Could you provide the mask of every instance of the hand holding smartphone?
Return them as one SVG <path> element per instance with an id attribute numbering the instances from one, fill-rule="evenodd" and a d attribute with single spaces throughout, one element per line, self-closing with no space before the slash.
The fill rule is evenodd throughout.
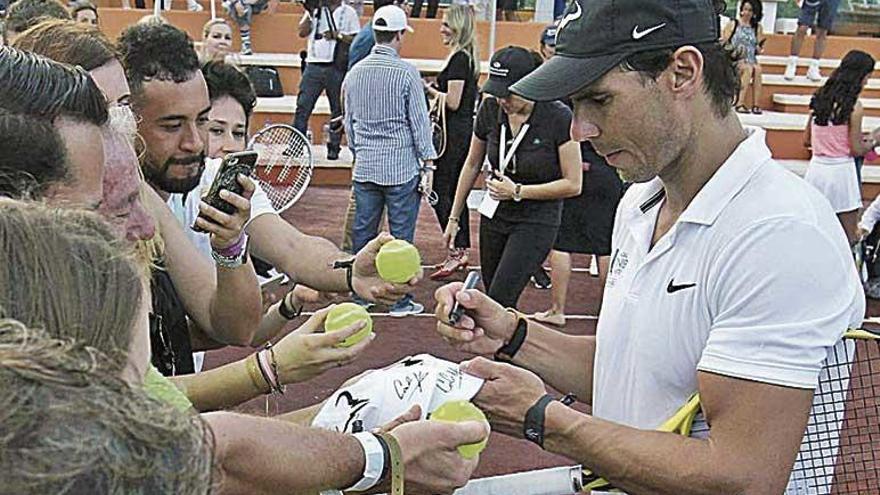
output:
<path id="1" fill-rule="evenodd" d="M 464 307 L 456 300 L 448 316 L 449 323 L 453 325 L 457 324 L 464 312 Z M 480 274 L 476 270 L 472 270 L 468 274 L 464 282 L 464 286 L 462 290 L 474 289 L 480 281 Z"/>
<path id="2" fill-rule="evenodd" d="M 238 181 L 239 174 L 249 177 L 253 175 L 258 157 L 258 153 L 254 151 L 244 151 L 229 154 L 224 158 L 211 186 L 202 199 L 209 205 L 228 214 L 234 214 L 236 210 L 234 206 L 220 197 L 220 191 L 227 190 L 240 196 L 243 192 L 244 188 Z M 204 232 L 202 228 L 192 225 L 193 231 Z"/>

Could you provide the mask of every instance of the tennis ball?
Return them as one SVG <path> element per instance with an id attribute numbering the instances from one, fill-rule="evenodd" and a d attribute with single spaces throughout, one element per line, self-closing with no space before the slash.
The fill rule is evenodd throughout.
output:
<path id="1" fill-rule="evenodd" d="M 487 422 L 486 416 L 479 408 L 466 400 L 445 402 L 430 415 L 430 420 L 447 422 L 478 421 Z M 464 445 L 459 445 L 458 450 L 461 456 L 466 459 L 471 459 L 475 457 L 485 449 L 489 437 L 477 443 Z"/>
<path id="2" fill-rule="evenodd" d="M 421 268 L 421 259 L 418 249 L 410 243 L 404 240 L 396 239 L 382 245 L 376 257 L 376 267 L 381 278 L 386 281 L 394 283 L 406 283 L 418 274 Z"/>
<path id="3" fill-rule="evenodd" d="M 351 302 L 346 302 L 334 306 L 327 314 L 324 324 L 325 332 L 332 332 L 341 330 L 350 326 L 360 321 L 365 321 L 365 326 L 359 331 L 338 344 L 337 347 L 350 347 L 358 343 L 372 333 L 372 319 L 366 309 L 359 305 Z"/>

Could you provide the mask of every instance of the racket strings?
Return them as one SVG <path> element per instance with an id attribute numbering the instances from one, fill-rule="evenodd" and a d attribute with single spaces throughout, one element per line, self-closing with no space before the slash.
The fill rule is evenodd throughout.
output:
<path id="1" fill-rule="evenodd" d="M 252 140 L 251 148 L 260 153 L 258 164 L 257 176 L 273 207 L 279 212 L 285 210 L 299 199 L 309 184 L 313 171 L 313 164 L 311 146 L 299 132 L 287 125 L 272 125 L 259 132 Z"/>
<path id="2" fill-rule="evenodd" d="M 880 493 L 880 372 L 880 341 L 873 339 L 845 339 L 833 348 L 821 373 L 803 443 L 794 466 L 792 480 L 798 493 L 847 495 L 852 494 Z"/>

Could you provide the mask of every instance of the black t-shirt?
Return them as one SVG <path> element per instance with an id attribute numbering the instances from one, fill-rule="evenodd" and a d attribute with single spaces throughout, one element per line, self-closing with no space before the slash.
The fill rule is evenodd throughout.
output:
<path id="1" fill-rule="evenodd" d="M 169 376 L 194 373 L 194 367 L 190 337 L 186 314 L 172 281 L 167 272 L 161 268 L 153 269 L 151 285 L 153 308 L 150 317 L 151 358 L 153 364 L 162 375 Z"/>
<path id="2" fill-rule="evenodd" d="M 566 106 L 559 102 L 539 102 L 534 105 L 532 113 L 527 121 L 530 126 L 515 153 L 504 174 L 514 182 L 525 185 L 549 183 L 562 177 L 558 147 L 570 140 L 571 112 Z M 487 143 L 487 155 L 493 170 L 498 171 L 500 163 L 499 156 L 500 128 L 501 123 L 506 126 L 507 147 L 508 151 L 515 137 L 510 129 L 507 116 L 493 97 L 486 97 L 479 108 L 474 126 L 474 135 Z M 517 222 L 559 225 L 561 221 L 562 200 L 534 200 L 524 199 L 518 203 L 512 200 L 500 202 L 494 218 Z"/>
<path id="3" fill-rule="evenodd" d="M 453 55 L 445 67 L 438 75 L 436 79 L 437 88 L 444 93 L 448 91 L 448 82 L 458 80 L 465 81 L 459 107 L 454 111 L 446 109 L 447 127 L 458 129 L 466 128 L 469 136 L 473 125 L 474 111 L 478 94 L 477 82 L 470 56 L 467 52 L 460 50 Z"/>

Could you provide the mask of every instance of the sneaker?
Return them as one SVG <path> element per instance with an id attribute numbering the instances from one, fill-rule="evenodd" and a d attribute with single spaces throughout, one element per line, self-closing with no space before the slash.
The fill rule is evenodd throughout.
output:
<path id="1" fill-rule="evenodd" d="M 188 11 L 195 12 L 200 12 L 204 10 L 204 7 L 200 4 L 194 1 L 188 4 Z"/>
<path id="2" fill-rule="evenodd" d="M 340 150 L 338 149 L 332 149 L 328 148 L 327 150 L 326 159 L 330 161 L 334 161 L 339 159 Z"/>
<path id="3" fill-rule="evenodd" d="M 353 295 L 352 298 L 352 302 L 359 305 L 360 306 L 367 310 L 371 309 L 375 304 L 371 302 L 364 299 L 357 295 Z"/>
<path id="4" fill-rule="evenodd" d="M 794 79 L 796 75 L 797 69 L 797 57 L 789 57 L 789 61 L 787 62 L 784 74 L 784 79 L 789 81 Z"/>
<path id="5" fill-rule="evenodd" d="M 546 290 L 552 288 L 552 283 L 550 277 L 547 272 L 543 267 L 541 267 L 532 275 L 531 280 L 533 284 L 537 289 L 542 290 Z"/>
<path id="6" fill-rule="evenodd" d="M 399 318 L 411 315 L 415 315 L 424 312 L 424 306 L 421 304 L 414 301 L 410 297 L 405 297 L 392 306 L 389 311 L 389 316 Z"/>
<path id="7" fill-rule="evenodd" d="M 818 62 L 810 63 L 806 76 L 810 81 L 816 82 L 821 81 L 823 77 L 822 76 L 820 71 Z"/>

